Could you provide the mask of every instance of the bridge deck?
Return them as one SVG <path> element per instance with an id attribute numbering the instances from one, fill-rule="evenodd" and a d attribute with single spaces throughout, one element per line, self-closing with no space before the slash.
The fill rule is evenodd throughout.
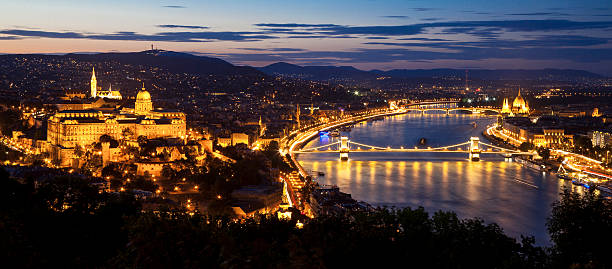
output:
<path id="1" fill-rule="evenodd" d="M 379 149 L 357 149 L 355 150 L 350 150 L 349 153 L 358 153 L 395 152 L 420 153 L 470 153 L 470 150 L 438 150 L 416 149 L 387 149 L 383 150 Z M 524 155 L 531 155 L 534 153 L 524 152 L 500 151 L 480 151 L 479 154 L 501 154 Z M 340 150 L 307 150 L 305 151 L 292 151 L 295 153 L 340 153 Z"/>

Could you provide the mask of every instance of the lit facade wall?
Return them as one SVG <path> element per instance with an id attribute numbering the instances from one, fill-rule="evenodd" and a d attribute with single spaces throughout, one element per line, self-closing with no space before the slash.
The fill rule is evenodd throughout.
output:
<path id="1" fill-rule="evenodd" d="M 592 144 L 593 146 L 604 147 L 612 145 L 612 134 L 607 132 L 598 131 L 594 131 L 592 137 Z"/>

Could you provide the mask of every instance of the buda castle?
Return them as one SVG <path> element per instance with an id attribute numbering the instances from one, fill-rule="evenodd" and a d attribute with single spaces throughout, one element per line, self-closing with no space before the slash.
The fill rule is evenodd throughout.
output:
<path id="1" fill-rule="evenodd" d="M 116 140 L 121 141 L 130 139 L 134 141 L 140 136 L 144 136 L 149 139 L 158 138 L 184 138 L 186 134 L 186 118 L 183 112 L 172 110 L 154 109 L 150 94 L 145 88 L 143 82 L 143 87 L 138 93 L 133 107 L 123 107 L 118 105 L 114 107 L 102 106 L 105 102 L 96 101 L 91 103 L 88 109 L 76 110 L 71 109 L 61 110 L 48 119 L 47 138 L 47 150 L 53 160 L 61 162 L 60 166 L 69 166 L 73 158 L 73 154 L 77 146 L 86 148 L 99 141 L 101 135 L 108 135 Z M 115 99 L 121 99 L 120 92 L 108 91 L 98 92 L 97 83 L 93 72 L 91 83 L 91 97 L 101 97 Z M 130 133 L 130 137 L 123 136 Z"/>

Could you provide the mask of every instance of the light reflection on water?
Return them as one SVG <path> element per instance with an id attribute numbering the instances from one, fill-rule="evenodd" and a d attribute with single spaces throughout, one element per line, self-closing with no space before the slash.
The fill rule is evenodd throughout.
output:
<path id="1" fill-rule="evenodd" d="M 457 212 L 460 217 L 479 217 L 488 222 L 497 222 L 510 235 L 517 237 L 521 234 L 534 235 L 539 244 L 548 244 L 549 239 L 546 232 L 545 222 L 550 210 L 551 203 L 558 199 L 558 194 L 564 186 L 575 187 L 566 182 L 551 176 L 523 167 L 518 164 L 505 162 L 502 156 L 487 155 L 479 162 L 469 162 L 466 154 L 452 153 L 349 153 L 350 161 L 340 161 L 338 154 L 327 153 L 303 154 L 297 157 L 307 171 L 323 171 L 326 175 L 317 179 L 319 183 L 338 185 L 343 192 L 350 193 L 355 199 L 365 201 L 376 206 L 416 207 L 422 206 L 431 213 L 440 210 L 449 210 Z M 369 145 L 399 147 L 414 147 L 421 137 L 425 137 L 431 147 L 455 144 L 467 141 L 470 136 L 480 136 L 486 125 L 495 122 L 495 117 L 430 115 L 397 115 L 380 121 L 357 124 L 349 135 L 351 140 Z M 338 138 L 331 138 L 325 141 L 316 139 L 308 143 L 305 148 L 336 142 Z M 476 122 L 478 127 L 474 128 L 471 122 Z"/>

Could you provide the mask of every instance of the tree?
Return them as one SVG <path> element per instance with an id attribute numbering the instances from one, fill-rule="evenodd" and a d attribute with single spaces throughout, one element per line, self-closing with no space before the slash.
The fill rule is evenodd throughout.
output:
<path id="1" fill-rule="evenodd" d="M 576 136 L 574 140 L 574 146 L 577 148 L 582 148 L 586 149 L 588 148 L 592 148 L 592 140 L 585 136 Z"/>
<path id="2" fill-rule="evenodd" d="M 612 202 L 591 191 L 587 191 L 582 194 L 565 189 L 562 194 L 561 200 L 554 203 L 551 215 L 546 223 L 551 239 L 554 244 L 552 251 L 553 268 L 612 268 L 612 261 L 609 257 L 609 248 L 603 247 L 602 243 L 612 242 Z"/>
<path id="3" fill-rule="evenodd" d="M 122 135 L 124 140 L 129 140 L 133 138 L 134 134 L 134 133 L 130 128 L 126 128 L 122 130 Z"/>
<path id="4" fill-rule="evenodd" d="M 164 178 L 168 179 L 172 179 L 175 178 L 176 174 L 176 171 L 169 165 L 164 165 L 162 168 L 161 174 Z"/>
<path id="5" fill-rule="evenodd" d="M 544 147 L 540 147 L 539 149 L 538 147 L 538 155 L 544 160 L 548 160 L 550 157 L 550 151 L 549 149 Z"/>
<path id="6" fill-rule="evenodd" d="M 78 157 L 76 158 L 82 158 L 85 153 L 85 152 L 82 146 L 81 146 L 77 144 L 75 147 L 74 152 L 74 156 Z"/>
<path id="7" fill-rule="evenodd" d="M 137 137 L 137 142 L 141 148 L 145 146 L 147 144 L 148 140 L 149 139 L 145 136 L 142 135 Z"/>
<path id="8" fill-rule="evenodd" d="M 524 152 L 530 151 L 530 150 L 534 149 L 534 145 L 531 143 L 527 142 L 523 142 L 519 147 L 520 150 Z"/>

